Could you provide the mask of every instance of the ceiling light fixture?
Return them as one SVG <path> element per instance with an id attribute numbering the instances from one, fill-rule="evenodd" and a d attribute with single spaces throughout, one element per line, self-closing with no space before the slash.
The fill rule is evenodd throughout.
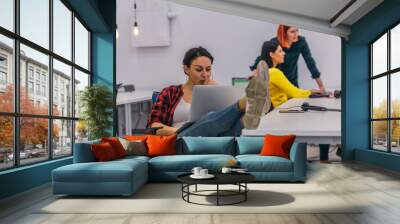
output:
<path id="1" fill-rule="evenodd" d="M 137 9 L 136 0 L 134 0 L 134 19 L 133 34 L 134 36 L 138 36 L 139 34 L 139 29 L 137 21 Z"/>

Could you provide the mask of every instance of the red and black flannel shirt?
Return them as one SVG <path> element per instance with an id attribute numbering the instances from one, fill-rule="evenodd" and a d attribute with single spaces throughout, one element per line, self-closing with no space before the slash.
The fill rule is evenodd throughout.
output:
<path id="1" fill-rule="evenodd" d="M 173 121 L 173 117 L 175 109 L 181 98 L 183 94 L 182 85 L 174 85 L 165 88 L 161 91 L 157 99 L 157 101 L 153 104 L 151 112 L 147 122 L 147 127 L 151 127 L 151 123 L 157 122 L 161 123 L 165 125 L 172 126 Z"/>

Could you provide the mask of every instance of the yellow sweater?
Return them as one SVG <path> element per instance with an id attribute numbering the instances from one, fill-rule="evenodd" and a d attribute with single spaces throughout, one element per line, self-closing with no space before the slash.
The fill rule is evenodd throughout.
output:
<path id="1" fill-rule="evenodd" d="M 286 77 L 282 71 L 276 68 L 270 68 L 269 71 L 270 80 L 269 85 L 270 95 L 273 107 L 276 108 L 287 101 L 288 100 L 292 98 L 307 98 L 310 96 L 311 92 L 310 90 L 306 90 L 298 88 L 291 83 Z"/>

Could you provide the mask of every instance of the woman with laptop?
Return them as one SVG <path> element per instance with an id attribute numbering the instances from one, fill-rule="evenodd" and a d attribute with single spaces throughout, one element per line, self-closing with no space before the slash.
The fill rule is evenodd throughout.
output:
<path id="1" fill-rule="evenodd" d="M 246 97 L 241 97 L 237 102 L 230 106 L 207 114 L 194 122 L 188 123 L 189 119 L 190 109 L 192 103 L 193 87 L 197 85 L 214 85 L 217 83 L 211 77 L 213 58 L 211 54 L 203 47 L 196 47 L 187 51 L 183 60 L 183 70 L 188 79 L 184 84 L 178 85 L 174 85 L 164 88 L 153 105 L 148 121 L 147 127 L 162 127 L 157 130 L 157 135 L 170 135 L 179 134 L 179 136 L 240 136 L 242 128 L 253 129 L 258 127 L 263 111 L 268 111 L 270 107 L 270 102 L 268 86 L 269 81 L 267 64 L 263 62 L 258 63 L 257 74 L 250 80 L 245 92 Z M 184 125 L 184 130 L 181 129 Z"/>

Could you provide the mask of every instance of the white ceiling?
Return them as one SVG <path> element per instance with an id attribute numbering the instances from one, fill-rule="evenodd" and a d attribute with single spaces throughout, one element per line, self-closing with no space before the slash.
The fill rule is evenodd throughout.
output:
<path id="1" fill-rule="evenodd" d="M 225 0 L 231 2 L 249 5 L 256 7 L 262 7 L 262 8 L 275 10 L 313 18 L 321 19 L 329 21 L 332 17 L 350 2 L 352 0 L 249 0 L 245 1 L 241 0 Z"/>
<path id="2" fill-rule="evenodd" d="M 209 10 L 235 15 L 266 21 L 279 24 L 280 23 L 291 25 L 310 30 L 339 36 L 346 37 L 350 34 L 350 26 L 378 5 L 384 1 L 382 0 L 351 0 L 170 0 L 177 3 Z M 337 20 L 332 20 L 344 7 L 352 1 L 351 6 L 341 13 Z"/>

